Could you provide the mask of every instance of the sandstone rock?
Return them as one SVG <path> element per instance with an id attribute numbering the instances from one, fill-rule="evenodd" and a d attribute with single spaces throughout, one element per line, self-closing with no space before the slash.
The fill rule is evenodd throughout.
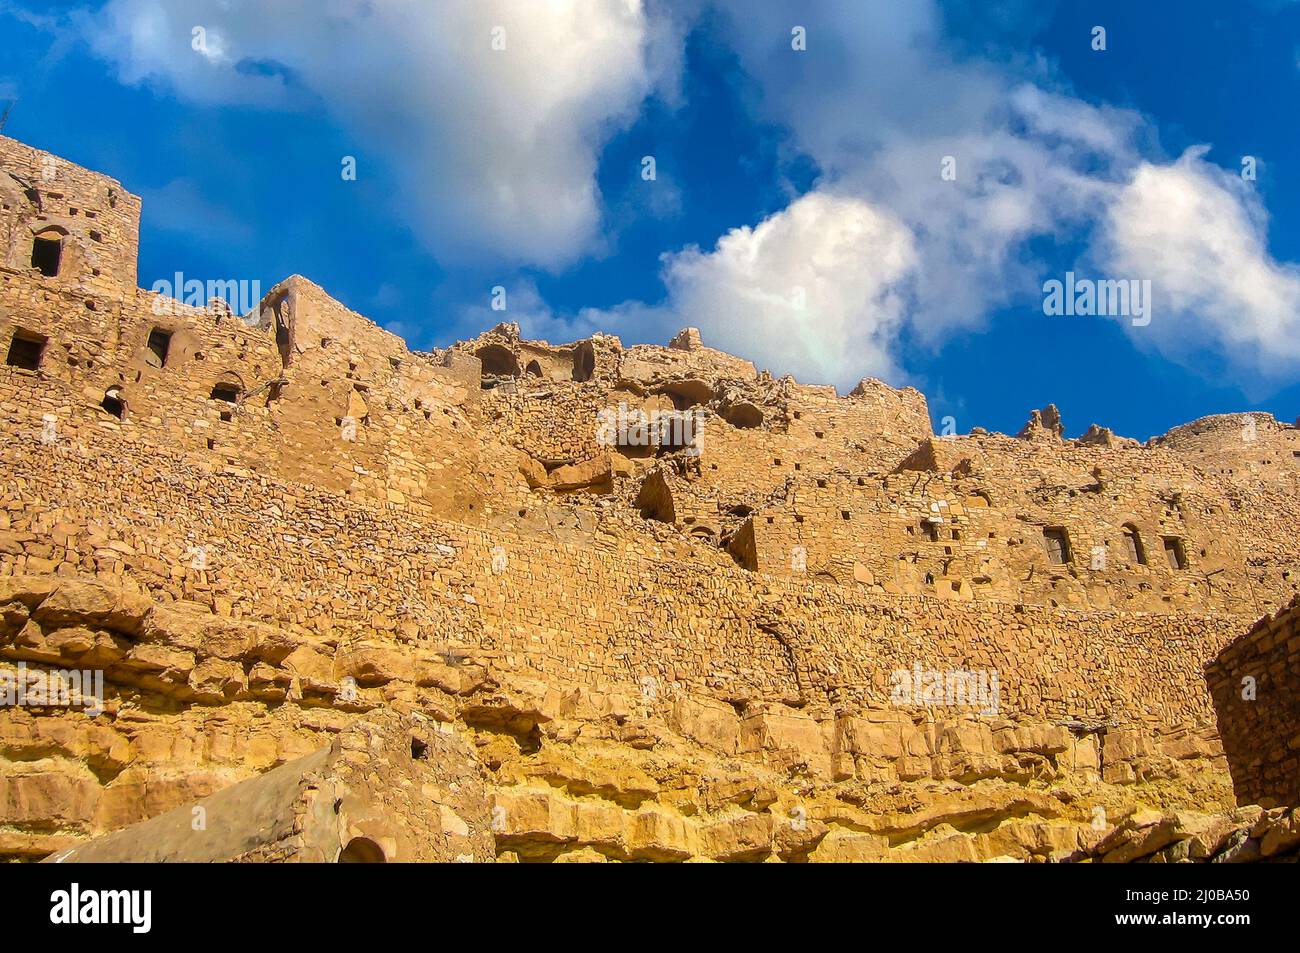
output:
<path id="1" fill-rule="evenodd" d="M 147 596 L 128 590 L 110 587 L 96 581 L 66 578 L 60 580 L 50 593 L 33 612 L 33 618 L 44 626 L 51 627 L 63 625 L 88 624 L 94 627 L 107 628 L 130 635 L 138 635 L 142 630 L 145 618 L 153 607 L 153 603 Z"/>

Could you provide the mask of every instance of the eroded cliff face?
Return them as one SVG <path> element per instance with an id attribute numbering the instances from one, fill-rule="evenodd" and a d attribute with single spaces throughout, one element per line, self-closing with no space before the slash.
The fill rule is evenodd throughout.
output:
<path id="1" fill-rule="evenodd" d="M 519 860 L 1135 859 L 1201 837 L 1200 858 L 1253 843 L 1285 856 L 1287 813 L 1234 818 L 1222 840 L 1196 817 L 1233 808 L 1233 789 L 1203 668 L 1258 618 L 1288 602 L 1300 586 L 1300 430 L 1261 414 L 1221 415 L 1140 445 L 1098 426 L 1069 441 L 1056 408 L 1035 413 L 1022 435 L 934 435 L 924 395 L 866 379 L 848 394 L 767 373 L 684 330 L 666 346 L 628 346 L 606 334 L 563 345 L 524 340 L 510 323 L 436 353 L 418 353 L 297 275 L 273 287 L 251 314 L 179 305 L 133 285 L 139 203 L 113 181 L 61 162 L 56 192 L 32 179 L 44 154 L 0 137 L 0 162 L 31 185 L 5 199 L 6 258 L 0 269 L 0 502 L 0 676 L 82 670 L 103 675 L 103 712 L 27 703 L 0 710 L 0 854 L 31 859 L 142 820 L 303 757 L 380 708 L 426 717 L 466 740 L 492 799 L 494 853 Z M 56 226 L 66 255 L 53 275 L 26 266 L 34 241 Z"/>

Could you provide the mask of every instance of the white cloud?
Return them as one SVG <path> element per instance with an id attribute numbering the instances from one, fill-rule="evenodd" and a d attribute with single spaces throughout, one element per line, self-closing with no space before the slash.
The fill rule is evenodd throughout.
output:
<path id="1" fill-rule="evenodd" d="M 193 101 L 292 107 L 323 105 L 358 141 L 356 150 L 394 161 L 402 192 L 395 207 L 426 244 L 445 263 L 502 259 L 554 267 L 571 261 L 598 244 L 601 204 L 594 178 L 599 150 L 613 132 L 631 122 L 660 77 L 675 83 L 675 29 L 663 18 L 652 22 L 641 0 L 438 0 L 388 0 L 382 3 L 354 0 L 176 0 L 165 5 L 149 0 L 111 0 L 102 10 L 78 19 L 83 35 L 128 83 L 162 82 Z M 193 49 L 193 27 L 206 30 L 207 54 Z M 505 50 L 493 50 L 493 37 L 504 37 Z"/>
<path id="2" fill-rule="evenodd" d="M 848 383 L 845 375 L 897 376 L 898 370 L 889 351 L 902 318 L 918 256 L 911 233 L 893 216 L 858 198 L 811 192 L 752 228 L 736 228 L 724 235 L 710 253 L 692 247 L 665 257 L 664 275 L 673 324 L 701 326 L 710 345 L 741 354 L 779 374 L 789 372 L 804 381 Z"/>
<path id="3" fill-rule="evenodd" d="M 692 246 L 662 256 L 662 277 L 668 293 L 663 303 L 650 305 L 632 300 L 612 309 L 584 309 L 573 315 L 560 315 L 551 310 L 531 283 L 511 287 L 508 312 L 491 313 L 484 305 L 464 312 L 462 326 L 475 331 L 501 320 L 517 321 L 525 335 L 565 342 L 601 331 L 640 340 L 665 341 L 682 326 L 700 327 L 706 344 L 741 355 L 779 375 L 792 372 L 801 381 L 850 386 L 863 376 L 898 377 L 892 346 L 914 285 L 918 259 L 912 234 L 892 215 L 858 198 L 815 190 L 753 227 L 734 228 L 721 237 L 711 251 Z"/>
<path id="4" fill-rule="evenodd" d="M 1211 344 L 1234 368 L 1250 367 L 1269 379 L 1264 382 L 1243 374 L 1241 382 L 1247 394 L 1260 395 L 1267 385 L 1294 379 L 1300 357 L 1300 267 L 1272 259 L 1266 247 L 1267 218 L 1258 195 L 1244 180 L 1204 161 L 1205 147 L 1189 150 L 1173 165 L 1141 164 L 1107 209 L 1094 255 L 1108 276 L 1152 280 L 1153 315 L 1150 325 L 1129 330 L 1135 340 L 1152 343 L 1163 352 L 1185 362 L 1200 362 L 1199 349 Z"/>
<path id="5" fill-rule="evenodd" d="M 916 296 L 906 316 L 919 341 L 935 343 L 954 329 L 977 326 L 989 310 L 1035 293 L 1042 280 L 1024 246 L 1033 237 L 1059 235 L 1088 220 L 1137 158 L 1132 143 L 1141 120 L 1129 112 L 1101 109 L 1038 87 L 988 63 L 957 61 L 945 53 L 939 7 L 929 0 L 898 4 L 868 4 L 813 0 L 799 10 L 798 21 L 808 29 L 808 51 L 795 53 L 789 47 L 790 12 L 735 0 L 717 0 L 730 14 L 728 35 L 763 91 L 756 108 L 767 118 L 785 124 L 838 190 L 854 194 L 897 217 L 914 234 L 919 261 Z M 946 157 L 952 160 L 955 178 L 940 175 Z"/>
<path id="6" fill-rule="evenodd" d="M 713 0 L 730 14 L 727 36 L 761 91 L 754 108 L 766 119 L 786 125 L 838 194 L 857 196 L 911 231 L 916 255 L 914 293 L 901 320 L 890 323 L 914 342 L 937 344 L 956 329 L 977 327 L 991 309 L 1018 303 L 1037 311 L 1045 269 L 1030 251 L 1033 238 L 1068 244 L 1095 233 L 1098 244 L 1085 257 L 1117 277 L 1152 277 L 1157 315 L 1151 326 L 1131 331 L 1169 357 L 1208 374 L 1230 369 L 1240 381 L 1282 383 L 1300 377 L 1298 268 L 1268 255 L 1262 203 L 1246 183 L 1191 154 L 1172 164 L 1145 157 L 1157 154 L 1154 126 L 1132 111 L 1093 105 L 1052 88 L 1059 86 L 1041 63 L 1014 69 L 949 56 L 939 5 L 930 0 L 896 4 L 865 4 L 848 0 L 808 0 L 797 12 L 744 0 Z M 831 319 L 823 328 L 826 353 L 842 355 L 831 380 L 854 380 L 857 355 L 840 323 Z M 790 29 L 795 23 L 807 28 L 807 51 L 790 49 Z M 938 173 L 944 156 L 956 159 L 957 180 L 945 182 Z M 878 347 L 900 364 L 899 341 L 880 338 Z M 1159 328 L 1161 308 L 1170 310 Z"/>

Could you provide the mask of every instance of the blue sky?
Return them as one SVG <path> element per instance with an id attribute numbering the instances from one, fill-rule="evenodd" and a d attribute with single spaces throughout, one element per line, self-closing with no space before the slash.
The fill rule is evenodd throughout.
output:
<path id="1" fill-rule="evenodd" d="M 1072 436 L 1094 421 L 1141 439 L 1204 414 L 1259 409 L 1293 421 L 1300 407 L 1300 72 L 1300 3 L 1278 0 L 1087 0 L 871 2 L 867 0 L 553 0 L 420 0 L 187 0 L 52 4 L 0 0 L 0 99 L 17 99 L 5 133 L 116 177 L 145 199 L 139 276 L 259 279 L 264 287 L 297 272 L 421 348 L 445 344 L 501 320 L 518 320 L 527 334 L 564 342 L 602 328 L 630 343 L 663 343 L 681 325 L 700 325 L 706 341 L 800 380 L 848 387 L 868 374 L 924 390 L 938 422 L 1016 432 L 1031 408 L 1057 402 Z M 1042 283 L 1072 270 L 1082 277 L 1151 281 L 1152 319 L 1044 315 Z M 491 288 L 507 288 L 507 311 L 489 310 Z M 343 156 L 357 158 L 356 181 L 340 176 Z M 1255 157 L 1256 178 L 1242 178 L 1244 156 Z M 642 177 L 644 156 L 655 158 L 655 179 Z"/>

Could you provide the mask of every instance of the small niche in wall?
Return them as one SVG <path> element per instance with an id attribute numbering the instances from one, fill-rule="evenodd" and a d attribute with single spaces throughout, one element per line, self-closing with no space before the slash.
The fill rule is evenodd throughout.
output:
<path id="1" fill-rule="evenodd" d="M 13 335 L 5 362 L 10 366 L 26 370 L 35 371 L 39 369 L 48 340 L 46 336 L 18 328 Z"/>
<path id="2" fill-rule="evenodd" d="M 1164 537 L 1163 541 L 1165 553 L 1170 568 L 1176 570 L 1185 570 L 1188 565 L 1185 547 L 1183 541 L 1176 537 Z"/>
<path id="3" fill-rule="evenodd" d="M 126 408 L 125 400 L 120 389 L 116 387 L 110 387 L 106 392 L 101 402 L 101 408 L 118 419 L 124 419 Z"/>
<path id="4" fill-rule="evenodd" d="M 1043 529 L 1043 537 L 1048 556 L 1049 563 L 1056 565 L 1063 565 L 1071 562 L 1072 554 L 1068 534 L 1064 528 L 1058 527 L 1048 527 Z"/>
<path id="5" fill-rule="evenodd" d="M 160 328 L 154 328 L 150 333 L 147 340 L 147 347 L 149 354 L 147 360 L 153 366 L 161 368 L 166 366 L 172 336 L 171 332 Z"/>

